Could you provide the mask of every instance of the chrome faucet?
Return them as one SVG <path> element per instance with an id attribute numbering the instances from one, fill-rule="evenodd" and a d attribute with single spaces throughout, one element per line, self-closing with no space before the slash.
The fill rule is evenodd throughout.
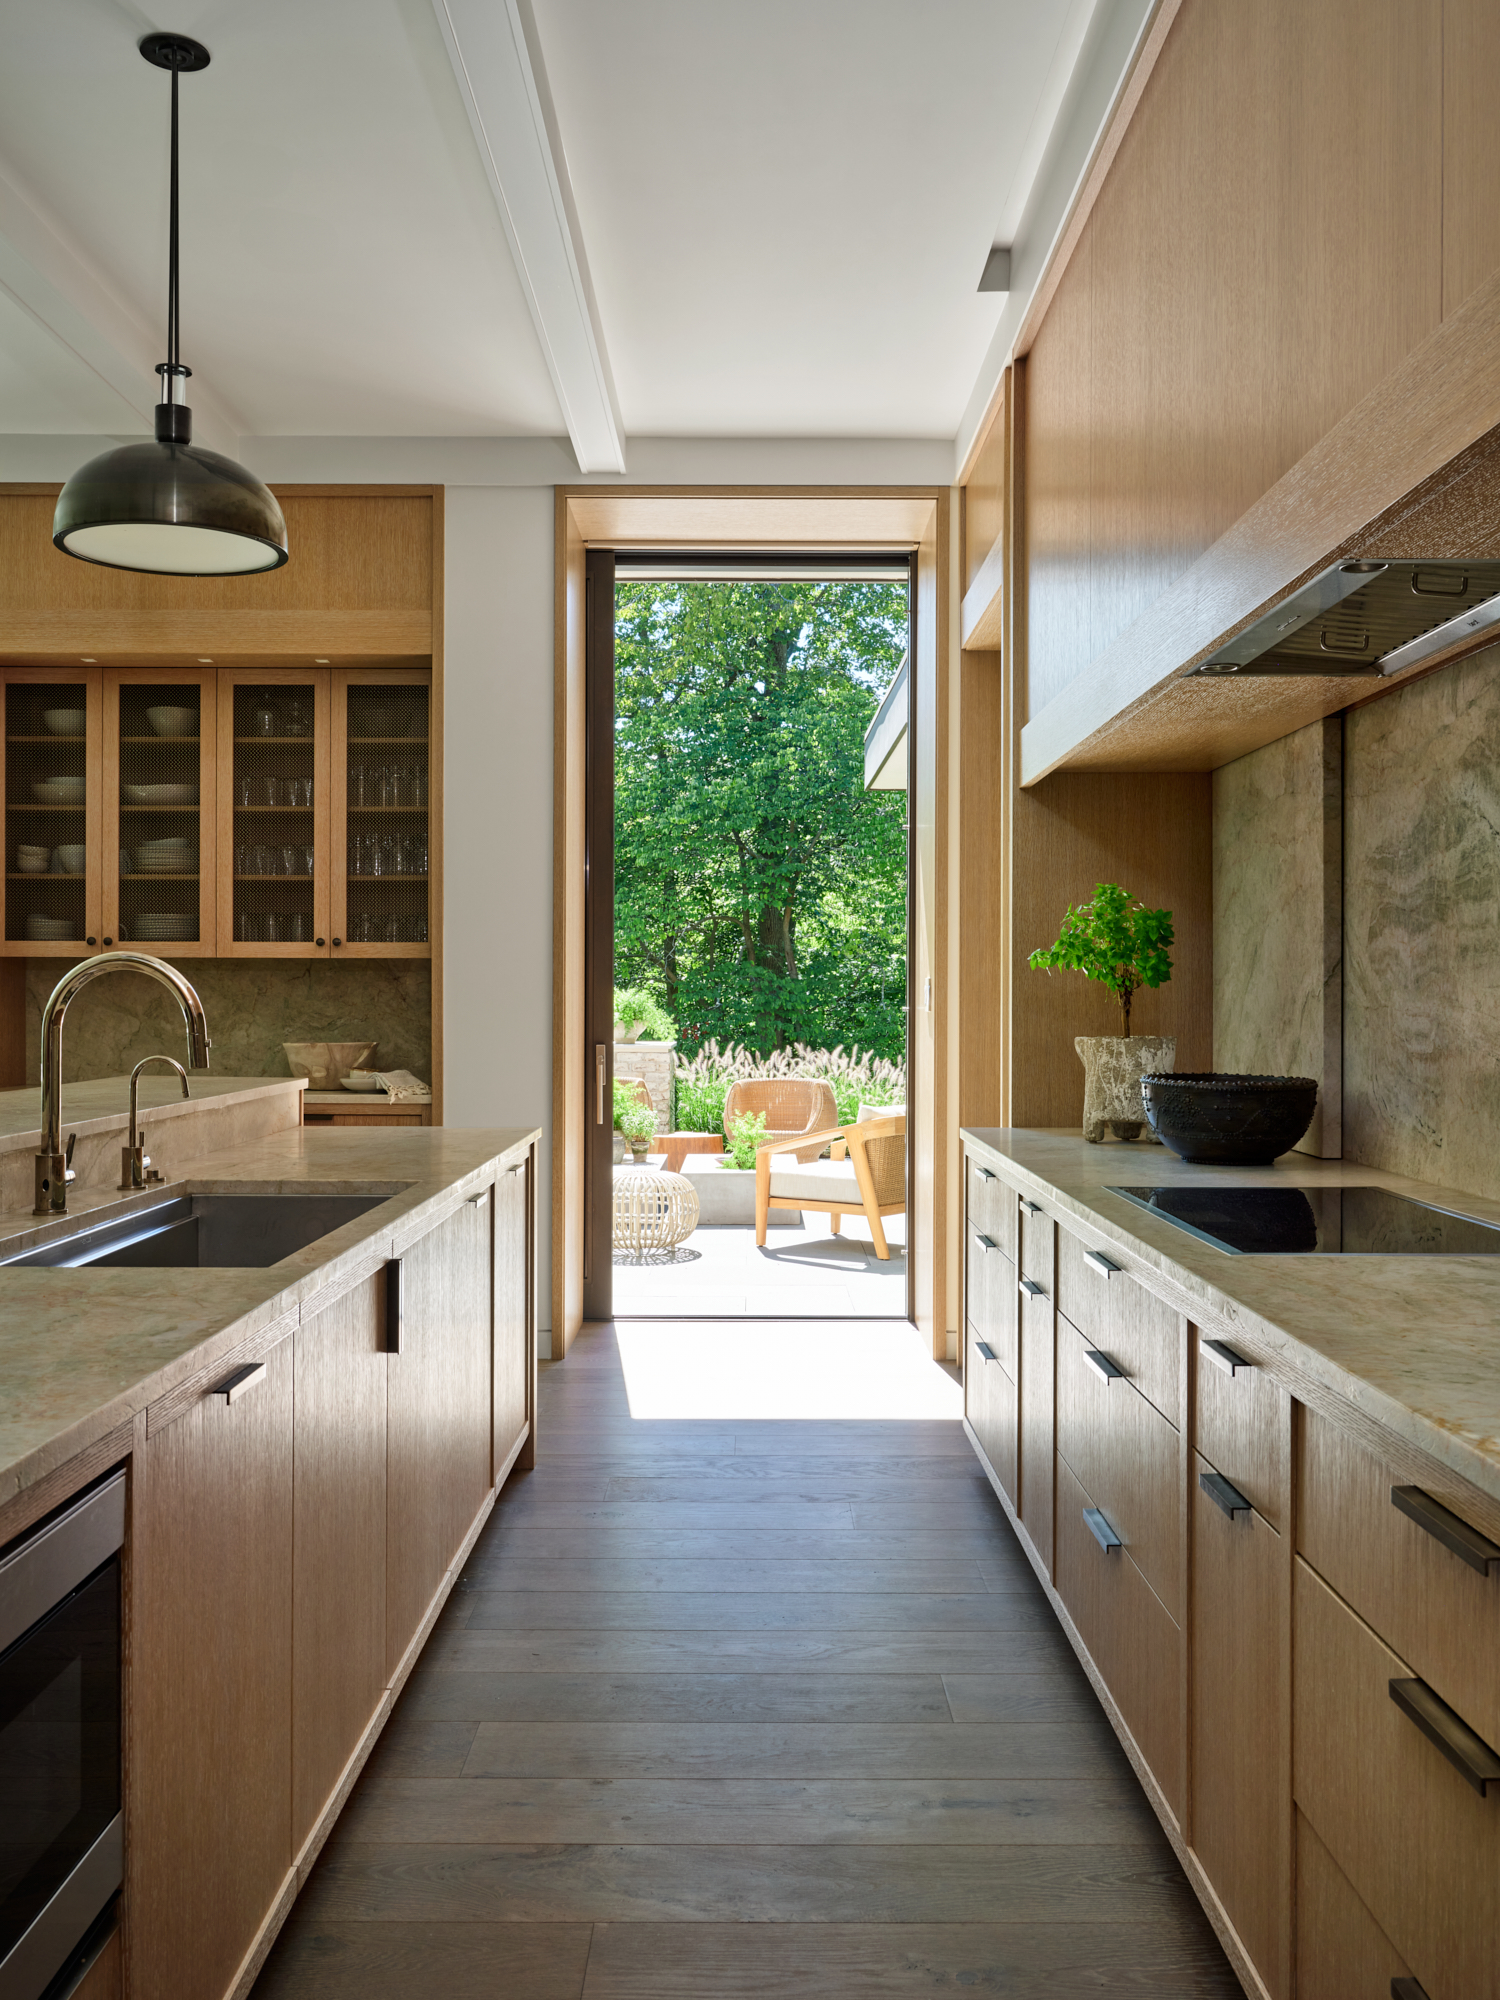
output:
<path id="1" fill-rule="evenodd" d="M 143 1071 L 152 1064 L 164 1064 L 181 1078 L 183 1100 L 189 1099 L 190 1093 L 187 1072 L 176 1060 L 163 1054 L 144 1057 L 131 1071 L 129 1091 L 129 1120 L 128 1143 L 122 1150 L 122 1166 L 121 1191 L 135 1191 L 143 1188 L 150 1182 L 161 1180 L 161 1174 L 154 1168 L 144 1150 L 144 1140 L 139 1130 L 138 1099 L 139 1080 Z"/>
<path id="2" fill-rule="evenodd" d="M 116 950 L 73 966 L 57 983 L 44 1008 L 41 1027 L 41 1150 L 35 1155 L 35 1216 L 52 1216 L 67 1213 L 67 1183 L 73 1176 L 61 1143 L 61 1079 L 62 1035 L 65 1012 L 76 993 L 90 981 L 116 970 L 141 972 L 158 980 L 173 992 L 182 1011 L 188 1035 L 190 1069 L 208 1070 L 210 1044 L 204 1011 L 196 991 L 181 973 L 161 959 L 130 950 Z"/>

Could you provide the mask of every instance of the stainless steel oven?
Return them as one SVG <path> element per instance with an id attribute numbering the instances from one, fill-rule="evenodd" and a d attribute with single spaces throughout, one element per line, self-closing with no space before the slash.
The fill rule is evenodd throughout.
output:
<path id="1" fill-rule="evenodd" d="M 62 1972 L 121 1885 L 123 1856 L 121 1804 L 121 1550 L 124 1538 L 125 1473 L 115 1472 L 0 1555 L 0 2000 L 37 2000 Z"/>

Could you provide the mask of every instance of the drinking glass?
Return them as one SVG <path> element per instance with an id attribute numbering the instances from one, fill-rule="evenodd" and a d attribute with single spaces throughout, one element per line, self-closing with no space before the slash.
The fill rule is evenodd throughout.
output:
<path id="1" fill-rule="evenodd" d="M 241 806 L 249 807 L 257 802 L 256 781 L 252 775 L 241 775 L 238 780 L 238 799 Z"/>
<path id="2" fill-rule="evenodd" d="M 287 920 L 287 940 L 294 942 L 306 942 L 308 933 L 308 918 L 306 912 L 293 912 Z"/>
<path id="3" fill-rule="evenodd" d="M 263 940 L 269 942 L 276 942 L 281 941 L 281 931 L 284 920 L 279 913 L 272 912 L 266 914 L 263 920 Z"/>
<path id="4" fill-rule="evenodd" d="M 255 917 L 250 912 L 242 912 L 239 921 L 239 932 L 240 942 L 258 941 L 258 929 Z"/>
<path id="5" fill-rule="evenodd" d="M 281 848 L 280 855 L 283 873 L 291 878 L 300 874 L 301 850 L 300 845 L 286 844 Z"/>
<path id="6" fill-rule="evenodd" d="M 260 736 L 273 737 L 279 733 L 280 712 L 267 700 L 256 707 L 252 720 L 252 733 Z"/>
<path id="7" fill-rule="evenodd" d="M 365 868 L 364 873 L 373 876 L 379 876 L 385 873 L 383 848 L 379 837 L 373 834 L 364 836 Z"/>
<path id="8" fill-rule="evenodd" d="M 303 872 L 310 878 L 314 872 L 315 850 L 314 843 L 304 843 L 302 850 Z"/>
<path id="9" fill-rule="evenodd" d="M 279 779 L 273 775 L 264 775 L 258 779 L 257 788 L 258 795 L 257 803 L 264 806 L 275 807 L 279 802 Z"/>

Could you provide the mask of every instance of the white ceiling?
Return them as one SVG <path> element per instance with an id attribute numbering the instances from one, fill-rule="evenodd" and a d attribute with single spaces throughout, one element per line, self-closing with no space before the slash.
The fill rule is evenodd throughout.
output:
<path id="1" fill-rule="evenodd" d="M 34 0 L 0 0 L 0 173 L 12 186 L 0 205 L 0 433 L 139 431 L 155 390 L 130 388 L 146 351 L 159 358 L 164 301 L 167 79 L 134 49 L 148 28 L 177 28 L 209 44 L 212 67 L 183 81 L 183 344 L 195 400 L 218 398 L 222 430 L 257 435 L 514 436 L 562 434 L 555 342 L 538 339 L 545 313 L 502 228 L 504 197 L 454 74 L 464 63 L 439 0 Z M 627 435 L 952 437 L 995 329 L 1002 301 L 974 290 L 991 241 L 1014 229 L 1095 0 L 535 0 L 529 50 L 558 176 L 597 337 Z M 522 0 L 468 0 L 468 27 L 494 19 L 526 20 Z"/>

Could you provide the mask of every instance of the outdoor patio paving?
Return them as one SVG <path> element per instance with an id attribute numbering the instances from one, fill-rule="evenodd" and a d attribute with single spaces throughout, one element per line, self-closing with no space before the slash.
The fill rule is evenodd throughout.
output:
<path id="1" fill-rule="evenodd" d="M 613 1261 L 615 1317 L 728 1316 L 854 1319 L 906 1315 L 905 1217 L 887 1217 L 884 1225 L 891 1255 L 884 1263 L 876 1257 L 867 1224 L 847 1218 L 838 1238 L 829 1233 L 826 1216 L 812 1219 L 810 1227 L 771 1229 L 765 1249 L 757 1249 L 753 1226 L 699 1226 L 671 1262 L 638 1262 L 617 1251 Z"/>

